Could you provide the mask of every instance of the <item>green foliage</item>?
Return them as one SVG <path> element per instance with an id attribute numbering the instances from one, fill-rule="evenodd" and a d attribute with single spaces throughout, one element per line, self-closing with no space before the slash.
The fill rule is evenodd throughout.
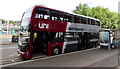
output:
<path id="1" fill-rule="evenodd" d="M 2 22 L 2 24 L 6 22 L 5 21 L 4 19 L 0 19 Z"/>
<path id="2" fill-rule="evenodd" d="M 11 20 L 10 19 L 9 24 L 11 24 L 15 25 L 20 26 L 20 23 L 15 23 L 15 21 Z M 7 20 L 1 19 L 0 20 L 2 21 L 2 25 L 4 23 L 7 23 Z"/>
<path id="3" fill-rule="evenodd" d="M 94 7 L 90 8 L 87 4 L 82 4 L 80 3 L 78 7 L 77 5 L 75 10 L 73 10 L 73 14 L 74 13 L 87 16 L 99 19 L 101 20 L 101 28 L 114 29 L 118 29 L 119 28 L 120 30 L 120 25 L 118 26 L 119 21 L 120 23 L 120 15 L 117 15 L 119 14 L 115 12 L 111 12 L 108 8 L 106 8 L 99 6 Z"/>
<path id="4" fill-rule="evenodd" d="M 120 14 L 118 14 L 118 28 L 120 31 Z"/>
<path id="5" fill-rule="evenodd" d="M 11 24 L 15 25 L 15 22 L 11 20 L 10 19 L 9 24 Z"/>

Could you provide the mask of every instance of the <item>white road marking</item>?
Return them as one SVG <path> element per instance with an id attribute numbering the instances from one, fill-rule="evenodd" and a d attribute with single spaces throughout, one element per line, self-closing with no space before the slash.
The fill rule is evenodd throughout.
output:
<path id="1" fill-rule="evenodd" d="M 8 47 L 4 48 L 0 48 L 1 49 L 8 49 L 19 48 L 17 47 Z"/>
<path id="2" fill-rule="evenodd" d="M 6 58 L 15 57 L 13 56 L 18 56 L 18 54 L 14 54 L 7 56 L 3 57 L 1 56 L 0 60 L 5 60 Z"/>

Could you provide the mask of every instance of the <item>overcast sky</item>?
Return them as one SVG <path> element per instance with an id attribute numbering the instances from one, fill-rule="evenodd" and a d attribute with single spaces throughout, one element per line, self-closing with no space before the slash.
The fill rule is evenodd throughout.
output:
<path id="1" fill-rule="evenodd" d="M 0 3 L 1 3 L 0 6 L 0 10 L 1 8 L 0 13 L 0 19 L 13 20 L 21 20 L 21 17 L 24 11 L 25 11 L 32 6 L 36 5 L 37 4 L 42 4 L 48 7 L 64 11 L 68 12 L 72 12 L 72 10 L 74 10 L 77 5 L 78 7 L 79 3 L 86 4 L 87 4 L 91 7 L 99 6 L 103 6 L 105 8 L 109 8 L 110 10 L 111 11 L 118 12 L 118 3 L 120 0 L 1 0 Z"/>

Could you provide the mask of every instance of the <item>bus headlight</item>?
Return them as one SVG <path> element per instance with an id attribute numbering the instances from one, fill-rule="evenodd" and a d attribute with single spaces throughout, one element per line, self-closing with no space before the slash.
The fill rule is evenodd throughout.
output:
<path id="1" fill-rule="evenodd" d="M 24 37 L 20 38 L 18 45 L 20 50 L 20 51 L 25 52 L 27 51 L 29 43 L 29 38 L 27 37 Z"/>

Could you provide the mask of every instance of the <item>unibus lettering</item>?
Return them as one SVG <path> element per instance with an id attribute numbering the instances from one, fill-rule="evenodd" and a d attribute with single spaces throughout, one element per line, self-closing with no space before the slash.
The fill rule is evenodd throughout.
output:
<path id="1" fill-rule="evenodd" d="M 49 24 L 41 23 L 39 23 L 39 28 L 44 29 L 48 29 L 49 28 Z"/>

